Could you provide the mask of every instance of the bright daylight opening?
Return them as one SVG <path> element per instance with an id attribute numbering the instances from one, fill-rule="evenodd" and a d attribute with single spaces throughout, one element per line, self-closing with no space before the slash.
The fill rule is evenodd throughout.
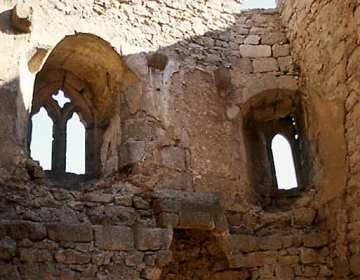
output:
<path id="1" fill-rule="evenodd" d="M 48 115 L 46 110 L 42 107 L 39 112 L 32 117 L 32 131 L 30 149 L 31 157 L 35 160 L 39 161 L 44 170 L 51 170 L 52 152 L 52 145 L 53 137 L 52 139 L 53 131 L 53 123 L 51 119 Z"/>
<path id="2" fill-rule="evenodd" d="M 277 183 L 279 189 L 289 189 L 298 187 L 298 181 L 297 183 L 296 173 L 293 156 L 290 144 L 288 140 L 284 136 L 277 134 L 272 140 L 271 146 L 274 163 Z"/>
<path id="3" fill-rule="evenodd" d="M 276 8 L 276 5 L 275 0 L 244 0 L 242 3 L 242 9 L 271 9 Z"/>
<path id="4" fill-rule="evenodd" d="M 67 137 L 66 160 L 66 172 L 69 172 L 77 174 L 85 174 L 85 128 L 81 122 L 77 113 L 74 113 L 71 119 L 68 120 L 67 125 Z"/>
<path id="5" fill-rule="evenodd" d="M 61 90 L 60 89 L 56 95 L 54 93 L 53 98 L 55 100 L 56 100 L 60 108 L 63 108 L 66 103 L 67 103 L 72 101 L 66 97 L 65 96 L 63 91 Z"/>

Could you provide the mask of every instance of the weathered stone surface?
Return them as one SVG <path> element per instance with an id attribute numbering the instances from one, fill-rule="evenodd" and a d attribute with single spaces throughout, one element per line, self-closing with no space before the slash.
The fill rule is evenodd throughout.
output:
<path id="1" fill-rule="evenodd" d="M 242 253 L 237 253 L 233 254 L 229 260 L 230 262 L 230 266 L 233 268 L 252 268 L 260 266 L 269 265 L 273 265 L 277 262 L 277 257 L 275 252 L 267 251 L 261 251 L 257 252 L 252 252 L 246 255 Z"/>
<path id="2" fill-rule="evenodd" d="M 161 152 L 161 156 L 163 164 L 168 168 L 170 168 L 178 170 L 185 170 L 185 152 L 182 148 L 178 147 L 165 147 Z"/>
<path id="3" fill-rule="evenodd" d="M 164 199 L 160 200 L 155 200 L 153 204 L 155 214 L 158 214 L 162 212 L 175 213 L 179 213 L 180 211 L 180 203 L 178 200 L 172 199 Z"/>
<path id="4" fill-rule="evenodd" d="M 272 48 L 272 56 L 275 58 L 289 56 L 290 52 L 289 48 L 289 44 L 284 44 L 286 45 L 273 45 Z"/>
<path id="5" fill-rule="evenodd" d="M 350 261 L 350 269 L 353 274 L 358 276 L 359 274 L 360 276 L 360 267 L 359 262 L 360 264 L 360 254 L 353 254 L 355 255 L 351 256 Z"/>
<path id="6" fill-rule="evenodd" d="M 159 227 L 170 228 L 174 228 L 178 226 L 180 222 L 179 216 L 177 214 L 162 212 L 157 215 L 156 216 L 156 220 L 157 224 Z"/>
<path id="7" fill-rule="evenodd" d="M 149 67 L 153 67 L 157 69 L 164 70 L 168 62 L 168 58 L 166 55 L 159 53 L 153 53 L 148 56 L 148 63 Z"/>
<path id="8" fill-rule="evenodd" d="M 86 193 L 83 195 L 83 199 L 84 201 L 97 202 L 112 202 L 114 198 L 112 194 L 108 194 L 92 192 L 90 193 Z"/>
<path id="9" fill-rule="evenodd" d="M 241 45 L 240 48 L 240 53 L 242 57 L 256 58 L 263 57 L 270 57 L 271 55 L 271 48 L 270 46 L 258 45 L 260 46 L 245 45 Z"/>
<path id="10" fill-rule="evenodd" d="M 328 244 L 328 238 L 327 234 L 323 233 L 312 233 L 302 236 L 303 241 L 303 245 L 306 247 L 322 247 Z"/>
<path id="11" fill-rule="evenodd" d="M 230 71 L 228 68 L 221 66 L 219 68 L 214 71 L 213 76 L 214 74 L 214 78 L 215 86 L 220 90 L 226 90 L 228 87 L 231 81 L 231 76 Z"/>
<path id="12" fill-rule="evenodd" d="M 16 248 L 16 244 L 15 240 L 14 240 L 9 237 L 5 237 L 1 239 L 0 240 L 0 260 L 4 261 L 8 261 L 12 259 L 15 255 Z"/>
<path id="13" fill-rule="evenodd" d="M 113 252 L 105 251 L 100 251 L 92 255 L 91 262 L 96 265 L 99 266 L 107 265 L 110 263 L 111 259 L 113 256 L 114 255 Z M 116 262 L 114 261 L 114 263 L 118 263 Z"/>
<path id="14" fill-rule="evenodd" d="M 233 59 L 232 64 L 233 67 L 237 69 L 238 69 L 238 71 L 245 73 L 251 73 L 253 72 L 253 68 L 251 59 L 249 58 L 235 58 L 237 59 Z"/>
<path id="15" fill-rule="evenodd" d="M 46 230 L 44 226 L 42 224 L 23 221 L 14 221 L 13 223 L 9 224 L 9 236 L 10 236 L 15 239 L 22 239 L 26 238 L 33 239 L 42 239 L 46 237 Z"/>
<path id="16" fill-rule="evenodd" d="M 135 245 L 137 249 L 141 251 L 152 250 L 168 249 L 172 240 L 172 231 L 171 229 L 149 228 L 136 228 L 135 233 Z"/>
<path id="17" fill-rule="evenodd" d="M 134 196 L 133 199 L 133 201 L 135 208 L 140 209 L 150 209 L 150 205 L 149 202 L 142 198 L 143 197 L 138 196 Z"/>
<path id="18" fill-rule="evenodd" d="M 31 32 L 32 25 L 33 9 L 29 4 L 25 3 L 19 3 L 13 8 L 11 18 L 11 26 L 17 30 L 22 32 L 29 33 Z"/>
<path id="19" fill-rule="evenodd" d="M 272 250 L 281 249 L 282 247 L 282 240 L 277 236 L 264 236 L 266 237 L 261 237 L 257 238 L 257 243 L 259 247 L 260 250 Z"/>
<path id="20" fill-rule="evenodd" d="M 115 196 L 114 199 L 114 203 L 117 205 L 125 206 L 127 207 L 131 207 L 133 203 L 132 196 L 130 195 L 123 195 L 121 196 Z"/>
<path id="21" fill-rule="evenodd" d="M 122 167 L 138 162 L 142 160 L 145 154 L 145 147 L 146 145 L 144 141 L 131 141 L 121 146 L 120 151 L 120 159 L 119 157 L 120 162 L 119 163 L 121 167 Z"/>
<path id="22" fill-rule="evenodd" d="M 112 258 L 112 261 L 116 264 L 125 264 L 125 254 L 127 253 L 123 252 L 115 252 Z"/>
<path id="23" fill-rule="evenodd" d="M 316 211 L 312 209 L 308 208 L 301 208 L 299 209 L 298 209 L 293 212 L 294 221 L 295 225 L 304 226 L 308 226 L 312 224 L 314 220 L 316 215 Z"/>
<path id="24" fill-rule="evenodd" d="M 244 270 L 240 270 L 242 271 L 229 271 L 219 272 L 214 275 L 214 279 L 216 280 L 220 280 L 237 279 L 246 279 L 250 276 L 249 275 L 248 271 Z"/>
<path id="25" fill-rule="evenodd" d="M 214 218 L 214 214 L 210 212 L 205 209 L 201 209 L 201 208 L 194 204 L 182 203 L 181 206 L 181 210 L 179 215 L 180 219 L 180 224 L 177 226 L 180 228 L 188 229 L 188 228 L 209 230 L 214 228 L 215 227 Z"/>
<path id="26" fill-rule="evenodd" d="M 284 42 L 286 41 L 285 34 L 281 32 L 276 32 L 274 33 L 267 33 L 262 36 L 262 38 L 261 43 L 265 45 L 270 45 L 286 43 Z"/>
<path id="27" fill-rule="evenodd" d="M 6 235 L 8 231 L 8 223 L 4 223 L 0 222 L 0 238 L 6 236 Z"/>
<path id="28" fill-rule="evenodd" d="M 159 278 L 161 275 L 161 269 L 159 268 L 151 267 L 147 267 L 142 271 L 141 276 L 141 277 L 145 279 L 154 280 L 159 279 Z"/>
<path id="29" fill-rule="evenodd" d="M 223 8 L 230 3 L 213 0 L 202 2 L 196 1 L 96 1 L 92 2 L 74 1 L 31 2 L 40 28 L 31 34 L 31 44 L 27 43 L 28 36 L 16 34 L 9 26 L 10 6 L 2 7 L 1 36 L 2 63 L 7 66 L 0 69 L 0 155 L 0 220 L 5 218 L 7 224 L 0 227 L 0 238 L 18 239 L 15 254 L 10 250 L 12 268 L 0 268 L 0 279 L 87 279 L 191 278 L 214 279 L 351 278 L 356 277 L 356 268 L 350 268 L 360 248 L 358 218 L 354 210 L 359 208 L 358 178 L 359 168 L 358 135 L 358 55 L 360 10 L 357 4 L 338 1 L 278 1 L 280 9 L 237 12 Z M 79 93 L 90 106 L 89 111 L 95 122 L 85 120 L 87 114 L 80 114 L 87 127 L 87 143 L 102 154 L 94 157 L 94 162 L 99 163 L 94 179 L 84 182 L 82 175 L 63 180 L 35 180 L 37 170 L 26 168 L 29 113 L 42 89 L 52 86 L 50 95 L 60 87 L 67 88 L 69 96 Z M 299 189 L 262 194 L 252 187 L 258 184 L 269 190 L 274 182 L 267 143 L 256 145 L 252 154 L 247 150 L 254 144 L 245 132 L 258 125 L 247 119 L 247 112 L 256 111 L 256 117 L 265 122 L 301 115 L 296 123 L 302 162 L 310 169 L 299 172 L 305 179 Z M 230 70 L 231 80 L 228 84 L 226 98 L 219 98 L 211 73 L 222 64 Z M 169 228 L 182 227 L 173 231 L 185 237 L 179 242 L 173 240 L 174 263 L 169 260 L 168 241 L 158 241 L 171 235 L 154 233 L 155 221 L 156 216 L 158 226 Z M 157 191 L 170 188 L 187 191 L 170 197 L 173 205 L 154 205 L 155 215 L 151 208 L 153 199 L 158 200 Z M 226 211 L 222 212 L 216 207 L 203 207 L 197 201 L 199 193 L 216 194 Z M 157 70 L 148 68 L 145 57 L 157 49 L 170 58 Z M 8 229 L 8 224 L 17 224 L 20 219 L 38 222 L 32 229 L 26 225 Z M 140 226 L 144 234 L 135 243 L 145 251 L 135 251 L 133 231 Z M 79 223 L 98 225 L 90 226 L 91 230 L 74 230 Z M 256 171 L 264 166 L 270 176 L 257 176 Z M 252 164 L 251 159 L 260 157 L 263 151 L 265 161 Z M 329 233 L 329 239 L 313 235 L 319 231 Z M 272 127 L 272 123 L 253 133 L 264 133 Z M 94 34 L 93 41 L 87 41 L 84 35 L 90 31 Z M 228 242 L 227 234 L 247 236 L 240 239 L 235 237 Z M 38 60 L 30 48 L 41 48 Z M 68 226 L 51 229 L 55 221 Z M 259 184 L 251 183 L 254 177 L 259 178 Z M 98 136 L 90 140 L 93 129 Z M 283 132 L 274 125 L 274 133 Z M 101 41 L 111 50 L 101 48 Z M 92 159 L 92 149 L 85 157 Z M 61 266 L 53 265 L 57 261 L 64 262 Z M 72 37 L 80 39 L 68 44 Z M 291 57 L 287 38 L 291 41 Z M 159 268 L 164 268 L 164 275 L 160 275 Z M 285 26 L 279 22 L 279 13 Z"/>
<path id="30" fill-rule="evenodd" d="M 154 254 L 150 254 L 152 255 L 147 255 L 144 257 L 144 261 L 145 265 L 150 266 L 155 266 L 156 259 L 156 255 Z"/>
<path id="31" fill-rule="evenodd" d="M 292 57 L 290 56 L 284 56 L 286 57 L 281 57 L 277 59 L 280 70 L 285 72 L 289 72 L 293 71 L 293 64 Z"/>
<path id="32" fill-rule="evenodd" d="M 265 265 L 272 265 L 276 264 L 277 260 L 277 256 L 275 252 L 273 251 L 259 251 L 257 252 L 252 252 L 247 255 L 248 265 L 248 267 L 257 267 Z"/>
<path id="33" fill-rule="evenodd" d="M 55 260 L 60 263 L 69 264 L 85 264 L 90 263 L 91 259 L 91 255 L 88 253 L 79 252 L 74 250 L 60 250 L 56 252 L 55 256 Z"/>
<path id="34" fill-rule="evenodd" d="M 69 267 L 62 264 L 32 263 L 28 263 L 30 264 L 24 264 L 20 265 L 19 269 L 21 276 L 22 274 L 25 278 L 26 279 L 36 279 L 48 277 L 48 275 L 51 275 L 55 277 L 62 277 L 70 279 L 74 278 L 75 274 Z"/>
<path id="35" fill-rule="evenodd" d="M 306 266 L 303 273 L 303 276 L 308 277 L 315 277 L 317 276 L 319 272 L 319 268 L 318 267 L 310 266 Z"/>
<path id="36" fill-rule="evenodd" d="M 224 236 L 221 240 L 222 246 L 226 251 L 235 253 L 238 252 L 244 253 L 248 252 L 257 251 L 259 248 L 255 237 L 250 235 L 244 235 L 231 234 Z"/>
<path id="37" fill-rule="evenodd" d="M 160 267 L 162 267 L 168 265 L 172 260 L 172 251 L 168 250 L 161 250 L 157 252 L 156 253 L 156 264 Z"/>
<path id="38" fill-rule="evenodd" d="M 93 240 L 93 229 L 91 226 L 87 225 L 71 225 L 63 223 L 55 223 L 53 224 L 49 224 L 48 226 L 48 230 L 49 238 L 56 241 L 64 241 L 85 242 L 89 242 Z"/>
<path id="39" fill-rule="evenodd" d="M 244 41 L 244 44 L 254 45 L 258 45 L 260 41 L 260 36 L 258 35 L 248 35 Z"/>
<path id="40" fill-rule="evenodd" d="M 258 58 L 254 60 L 253 61 L 253 68 L 255 73 L 278 71 L 278 65 L 276 59 L 272 58 Z"/>
<path id="41" fill-rule="evenodd" d="M 141 264 L 143 260 L 144 256 L 144 253 L 136 250 L 131 252 L 126 253 L 125 258 L 125 264 L 128 266 L 136 266 Z"/>
<path id="42" fill-rule="evenodd" d="M 360 47 L 357 47 L 351 55 L 348 61 L 347 67 L 346 71 L 349 76 L 354 75 L 354 73 L 358 73 L 359 69 L 359 65 L 358 62 L 360 59 Z"/>
<path id="43" fill-rule="evenodd" d="M 294 272 L 292 267 L 290 266 L 276 266 L 275 269 L 275 274 L 277 279 L 293 279 L 294 277 Z"/>
<path id="44" fill-rule="evenodd" d="M 278 256 L 278 260 L 279 264 L 284 265 L 291 265 L 289 266 L 299 263 L 299 256 L 294 256 L 288 255 L 286 256 Z"/>
<path id="45" fill-rule="evenodd" d="M 0 279 L 8 279 L 17 280 L 21 279 L 19 275 L 18 271 L 16 268 L 16 266 L 8 265 L 0 265 Z"/>
<path id="46" fill-rule="evenodd" d="M 294 91 L 299 89 L 298 84 L 298 80 L 296 78 L 292 77 L 284 76 L 282 76 L 278 78 L 279 88 L 282 89 L 294 90 Z"/>
<path id="47" fill-rule="evenodd" d="M 101 249 L 110 250 L 117 250 L 130 251 L 134 249 L 134 234 L 131 228 L 119 226 L 96 226 L 94 231 L 95 233 L 95 246 Z"/>
<path id="48" fill-rule="evenodd" d="M 27 249 L 22 249 L 18 252 L 20 253 L 19 257 L 21 261 L 26 262 L 48 262 L 53 260 L 53 254 L 51 251 L 42 249 L 29 248 Z"/>
<path id="49" fill-rule="evenodd" d="M 320 259 L 319 254 L 316 250 L 308 248 L 301 248 L 301 250 L 300 259 L 303 264 L 316 264 L 320 262 Z"/>

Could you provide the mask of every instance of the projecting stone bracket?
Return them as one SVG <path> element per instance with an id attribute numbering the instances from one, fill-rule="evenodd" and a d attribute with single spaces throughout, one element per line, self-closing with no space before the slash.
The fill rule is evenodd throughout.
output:
<path id="1" fill-rule="evenodd" d="M 226 95 L 226 92 L 231 82 L 231 74 L 229 69 L 223 66 L 221 66 L 213 72 L 213 76 L 215 85 L 217 88 L 221 97 Z"/>
<path id="2" fill-rule="evenodd" d="M 11 23 L 10 23 L 13 28 L 21 32 L 27 33 L 31 33 L 33 14 L 33 8 L 29 5 L 25 3 L 19 3 L 13 8 L 11 16 Z"/>
<path id="3" fill-rule="evenodd" d="M 147 58 L 149 68 L 150 67 L 152 67 L 160 70 L 164 70 L 167 64 L 169 59 L 168 58 L 166 55 L 159 53 L 151 53 L 153 54 L 149 54 Z"/>
<path id="4" fill-rule="evenodd" d="M 181 199 L 177 198 L 170 198 L 158 199 L 154 201 L 154 210 L 156 217 L 157 225 L 162 228 L 192 229 L 209 230 L 216 234 L 223 234 L 228 232 L 229 228 L 225 214 L 225 210 L 220 206 L 217 199 L 209 198 L 209 195 L 198 197 L 199 195 L 192 194 L 191 198 L 185 198 Z"/>

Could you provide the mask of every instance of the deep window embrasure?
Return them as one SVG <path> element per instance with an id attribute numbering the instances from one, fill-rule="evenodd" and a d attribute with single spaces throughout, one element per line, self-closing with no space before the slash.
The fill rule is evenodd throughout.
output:
<path id="1" fill-rule="evenodd" d="M 307 183 L 308 179 L 308 168 L 306 136 L 304 132 L 304 121 L 302 115 L 302 106 L 298 95 L 294 93 L 282 94 L 263 93 L 244 104 L 243 108 L 245 136 L 249 162 L 249 170 L 252 185 L 258 194 L 267 196 L 270 195 L 277 195 L 286 191 L 298 191 L 303 189 Z"/>

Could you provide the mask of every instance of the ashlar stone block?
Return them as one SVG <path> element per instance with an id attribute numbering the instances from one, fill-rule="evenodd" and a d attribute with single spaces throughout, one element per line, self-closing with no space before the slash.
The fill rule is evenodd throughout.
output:
<path id="1" fill-rule="evenodd" d="M 223 250 L 235 253 L 238 252 L 245 253 L 255 251 L 257 251 L 259 248 L 255 237 L 251 235 L 246 235 L 231 234 L 224 236 L 222 240 L 221 241 Z"/>
<path id="2" fill-rule="evenodd" d="M 271 55 L 271 48 L 270 46 L 262 45 L 240 45 L 240 53 L 242 57 L 256 58 L 265 57 L 270 57 Z"/>
<path id="3" fill-rule="evenodd" d="M 281 32 L 275 32 L 273 33 L 267 33 L 262 36 L 262 38 L 261 43 L 265 45 L 269 45 L 280 44 L 286 42 L 285 34 Z"/>
<path id="4" fill-rule="evenodd" d="M 110 250 L 115 250 L 130 251 L 134 249 L 134 234 L 132 229 L 128 227 L 116 226 L 97 226 L 95 229 L 95 246 L 101 249 Z"/>
<path id="5" fill-rule="evenodd" d="M 288 56 L 290 53 L 289 48 L 289 44 L 279 45 L 277 44 L 272 46 L 273 57 L 275 58 Z"/>
<path id="6" fill-rule="evenodd" d="M 24 221 L 17 221 L 9 225 L 9 236 L 16 239 L 22 239 L 26 238 L 33 239 L 42 239 L 46 237 L 46 230 L 44 226 L 42 225 L 43 224 Z"/>
<path id="7" fill-rule="evenodd" d="M 323 233 L 311 233 L 309 234 L 302 236 L 304 248 L 305 247 L 322 247 L 328 244 L 328 238 L 327 234 Z"/>
<path id="8" fill-rule="evenodd" d="M 180 218 L 180 223 L 178 227 L 180 228 L 187 229 L 195 229 L 210 230 L 214 228 L 215 228 L 214 215 L 207 209 L 191 203 L 182 203 L 181 205 Z"/>
<path id="9" fill-rule="evenodd" d="M 137 228 L 135 231 L 135 244 L 137 249 L 141 251 L 154 250 L 167 250 L 169 247 L 171 243 L 172 239 L 172 230 L 170 229 L 156 228 Z"/>
<path id="10" fill-rule="evenodd" d="M 49 238 L 56 241 L 63 241 L 84 242 L 89 242 L 93 240 L 93 230 L 91 226 L 89 225 L 74 225 L 62 223 L 58 223 L 54 224 L 50 224 L 48 227 Z"/>
<path id="11" fill-rule="evenodd" d="M 277 62 L 275 58 L 270 58 L 270 57 L 268 58 L 260 58 L 253 60 L 253 68 L 255 73 L 269 72 L 278 71 L 278 66 Z"/>
<path id="12" fill-rule="evenodd" d="M 244 43 L 250 45 L 258 45 L 260 41 L 260 36 L 258 35 L 248 35 L 245 40 Z"/>
<path id="13" fill-rule="evenodd" d="M 86 253 L 80 252 L 73 250 L 60 250 L 55 254 L 55 258 L 57 262 L 67 264 L 85 264 L 90 263 L 91 259 L 91 255 L 90 253 Z"/>
<path id="14" fill-rule="evenodd" d="M 293 71 L 294 66 L 293 64 L 292 57 L 290 56 L 285 56 L 287 57 L 282 57 L 278 58 L 278 64 L 279 66 L 281 71 L 288 72 Z"/>

